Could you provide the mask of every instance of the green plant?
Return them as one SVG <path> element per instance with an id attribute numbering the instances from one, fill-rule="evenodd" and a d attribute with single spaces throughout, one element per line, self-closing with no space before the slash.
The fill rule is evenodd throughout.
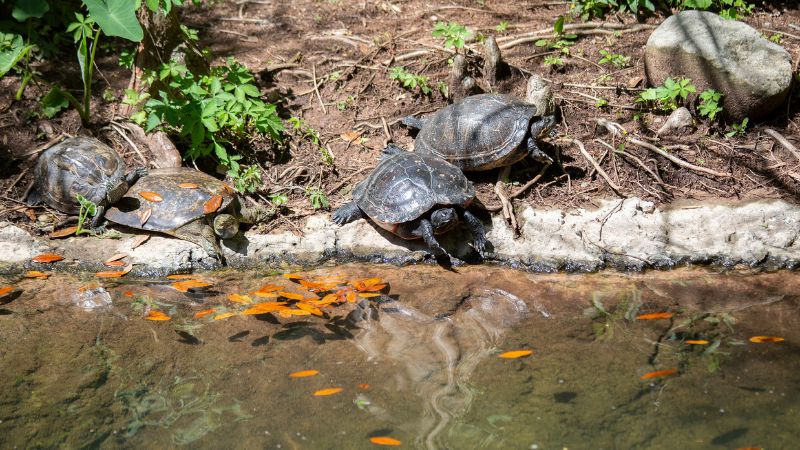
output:
<path id="1" fill-rule="evenodd" d="M 390 79 L 397 81 L 399 83 L 405 88 L 412 91 L 418 88 L 423 95 L 428 95 L 433 91 L 428 84 L 428 77 L 411 73 L 401 66 L 395 66 L 390 69 L 389 74 Z"/>
<path id="2" fill-rule="evenodd" d="M 257 165 L 250 165 L 245 170 L 240 172 L 237 176 L 233 176 L 235 186 L 237 191 L 244 193 L 255 193 L 261 186 L 263 184 L 261 170 Z"/>
<path id="3" fill-rule="evenodd" d="M 631 57 L 620 54 L 616 54 L 608 51 L 608 50 L 601 49 L 599 52 L 602 57 L 598 62 L 598 64 L 604 64 L 609 63 L 617 68 L 624 68 L 629 64 Z"/>
<path id="4" fill-rule="evenodd" d="M 323 190 L 318 187 L 310 187 L 306 189 L 306 194 L 308 197 L 311 204 L 314 209 L 326 209 L 330 207 L 329 201 L 326 195 Z"/>
<path id="5" fill-rule="evenodd" d="M 731 124 L 731 130 L 724 135 L 729 138 L 733 137 L 737 135 L 744 136 L 746 132 L 747 127 L 749 120 L 748 118 L 744 118 L 741 122 L 737 124 L 738 123 Z"/>
<path id="6" fill-rule="evenodd" d="M 595 107 L 600 108 L 602 108 L 608 105 L 608 101 L 606 99 L 598 97 L 595 103 Z"/>
<path id="7" fill-rule="evenodd" d="M 570 47 L 574 45 L 577 38 L 577 34 L 564 33 L 564 27 L 565 19 L 563 16 L 559 16 L 554 23 L 553 29 L 555 35 L 555 39 L 542 39 L 535 41 L 535 45 L 539 47 L 545 47 L 551 50 L 557 50 L 566 55 L 570 55 Z"/>
<path id="8" fill-rule="evenodd" d="M 276 206 L 280 206 L 285 205 L 288 201 L 288 197 L 286 194 L 282 193 L 271 193 L 273 194 L 269 194 L 269 200 Z"/>
<path id="9" fill-rule="evenodd" d="M 470 34 L 466 28 L 466 27 L 455 22 L 450 22 L 446 24 L 443 22 L 437 22 L 432 33 L 433 37 L 442 38 L 444 39 L 444 47 L 460 49 L 464 47 L 466 39 L 469 38 Z"/>
<path id="10" fill-rule="evenodd" d="M 76 194 L 76 198 L 80 206 L 78 217 L 78 221 L 75 235 L 86 234 L 93 234 L 92 230 L 83 229 L 83 226 L 88 217 L 94 217 L 97 212 L 97 205 L 80 194 Z"/>
<path id="11" fill-rule="evenodd" d="M 561 68 L 565 65 L 563 59 L 557 56 L 553 55 L 546 55 L 543 61 L 544 64 L 553 68 Z"/>
<path id="12" fill-rule="evenodd" d="M 676 81 L 671 78 L 667 78 L 662 86 L 645 89 L 635 101 L 645 103 L 649 102 L 654 104 L 658 108 L 667 111 L 672 111 L 678 108 L 680 101 L 681 105 L 687 98 L 690 93 L 696 92 L 696 87 L 691 83 L 691 79 L 682 77 Z"/>
<path id="13" fill-rule="evenodd" d="M 688 9 L 709 10 L 718 11 L 720 16 L 727 19 L 734 20 L 738 19 L 740 14 L 750 14 L 756 5 L 748 3 L 744 0 L 681 0 L 679 5 L 681 9 Z"/>
<path id="14" fill-rule="evenodd" d="M 768 40 L 777 44 L 780 44 L 782 40 L 783 36 L 781 33 L 776 33 L 774 34 L 768 38 Z"/>
<path id="15" fill-rule="evenodd" d="M 711 121 L 715 120 L 716 116 L 724 110 L 720 104 L 723 94 L 712 89 L 706 89 L 699 95 L 700 101 L 698 111 L 701 116 L 706 117 Z"/>
<path id="16" fill-rule="evenodd" d="M 332 165 L 334 161 L 334 158 L 328 148 L 321 144 L 319 132 L 306 124 L 300 117 L 292 117 L 287 120 L 292 126 L 293 130 L 301 135 L 302 138 L 311 140 L 312 144 L 318 149 L 321 155 L 321 161 L 327 165 Z"/>
<path id="17" fill-rule="evenodd" d="M 507 21 L 502 21 L 495 27 L 495 31 L 499 33 L 505 32 L 508 28 L 509 24 Z"/>
<path id="18" fill-rule="evenodd" d="M 21 59 L 27 55 L 33 46 L 24 44 L 22 36 L 16 34 L 0 32 L 0 78 L 14 67 Z"/>

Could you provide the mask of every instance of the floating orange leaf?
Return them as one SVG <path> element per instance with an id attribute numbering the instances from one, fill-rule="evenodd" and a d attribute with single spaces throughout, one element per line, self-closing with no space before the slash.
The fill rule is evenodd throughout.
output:
<path id="1" fill-rule="evenodd" d="M 663 319 L 667 319 L 673 317 L 675 313 L 667 312 L 658 312 L 660 313 L 655 313 L 643 314 L 636 317 L 636 320 L 648 320 Z"/>
<path id="2" fill-rule="evenodd" d="M 73 226 L 54 231 L 49 236 L 49 237 L 54 239 L 59 238 L 63 238 L 69 236 L 73 234 L 77 231 L 77 225 Z"/>
<path id="3" fill-rule="evenodd" d="M 217 311 L 217 309 L 215 308 L 209 308 L 211 309 L 206 309 L 198 312 L 193 315 L 194 318 L 199 318 L 197 319 L 204 317 Z"/>
<path id="4" fill-rule="evenodd" d="M 32 258 L 32 262 L 43 263 L 51 263 L 63 260 L 63 256 L 58 255 L 54 254 L 41 254 Z"/>
<path id="5" fill-rule="evenodd" d="M 348 291 L 346 294 L 346 300 L 351 303 L 355 302 L 357 300 L 357 296 L 355 292 L 353 291 Z"/>
<path id="6" fill-rule="evenodd" d="M 382 295 L 379 293 L 369 293 L 365 292 L 363 293 L 359 293 L 358 296 L 364 298 L 368 298 L 379 297 Z"/>
<path id="7" fill-rule="evenodd" d="M 362 291 L 379 291 L 383 289 L 388 285 L 385 284 L 376 284 L 378 285 L 367 286 L 364 288 L 359 290 Z"/>
<path id="8" fill-rule="evenodd" d="M 178 280 L 184 280 L 195 279 L 196 277 L 195 275 L 189 274 L 172 274 L 174 275 L 169 275 L 166 277 L 167 279 Z"/>
<path id="9" fill-rule="evenodd" d="M 315 370 L 303 370 L 305 371 L 300 371 L 291 373 L 290 372 L 289 377 L 296 378 L 308 377 L 313 376 L 319 373 L 319 371 Z"/>
<path id="10" fill-rule="evenodd" d="M 223 313 L 213 317 L 214 320 L 220 320 L 224 319 L 237 315 L 237 313 L 233 312 L 226 312 L 228 313 Z"/>
<path id="11" fill-rule="evenodd" d="M 749 337 L 749 341 L 755 343 L 776 343 L 784 341 L 785 339 L 781 337 L 773 336 L 754 336 L 750 338 Z"/>
<path id="12" fill-rule="evenodd" d="M 155 310 L 150 310 L 145 318 L 146 320 L 157 321 L 168 321 L 172 318 L 163 313 L 159 311 Z"/>
<path id="13" fill-rule="evenodd" d="M 401 446 L 402 442 L 396 439 L 386 436 L 375 436 L 370 438 L 370 442 L 371 442 L 377 445 L 390 446 Z"/>
<path id="14" fill-rule="evenodd" d="M 189 279 L 189 280 L 174 282 L 171 286 L 175 289 L 181 292 L 187 292 L 193 289 L 203 288 L 211 286 L 211 284 L 201 280 Z"/>
<path id="15" fill-rule="evenodd" d="M 2 286 L 4 287 L 0 287 L 0 297 L 4 296 L 11 292 L 15 290 L 16 289 L 10 286 Z"/>
<path id="16" fill-rule="evenodd" d="M 695 345 L 708 345 L 709 343 L 709 341 L 705 340 L 686 340 L 685 342 L 686 344 Z"/>
<path id="17" fill-rule="evenodd" d="M 303 276 L 295 273 L 287 273 L 282 275 L 286 278 L 289 279 L 303 279 Z"/>
<path id="18" fill-rule="evenodd" d="M 276 285 L 270 284 L 268 284 L 259 288 L 257 292 L 272 292 L 280 290 L 284 288 L 283 286 Z"/>
<path id="19" fill-rule="evenodd" d="M 279 295 L 286 298 L 294 300 L 303 300 L 304 296 L 300 294 L 285 291 L 282 291 L 278 292 L 278 296 Z"/>
<path id="20" fill-rule="evenodd" d="M 295 306 L 300 309 L 308 312 L 314 315 L 321 316 L 323 315 L 322 311 L 318 308 L 314 306 L 302 303 L 297 303 Z"/>
<path id="21" fill-rule="evenodd" d="M 140 192 L 139 195 L 145 199 L 151 202 L 159 202 L 163 201 L 163 197 L 159 194 L 154 192 L 150 192 L 144 191 L 146 192 Z"/>
<path id="22" fill-rule="evenodd" d="M 323 389 L 315 391 L 313 395 L 316 396 L 327 396 L 336 394 L 343 391 L 343 388 L 325 388 L 327 389 Z"/>
<path id="23" fill-rule="evenodd" d="M 505 352 L 499 355 L 501 358 L 510 359 L 514 359 L 531 355 L 534 352 L 531 350 L 518 350 L 514 351 L 511 351 Z"/>
<path id="24" fill-rule="evenodd" d="M 102 271 L 95 274 L 96 277 L 101 278 L 117 278 L 121 277 L 130 272 L 132 265 L 128 265 L 125 269 L 117 271 Z"/>
<path id="25" fill-rule="evenodd" d="M 677 369 L 667 369 L 664 370 L 649 372 L 641 376 L 640 379 L 645 380 L 663 377 L 672 375 L 677 373 Z"/>
<path id="26" fill-rule="evenodd" d="M 258 291 L 251 293 L 254 295 L 258 297 L 262 297 L 275 298 L 279 297 L 279 295 L 275 293 L 271 292 L 263 292 Z"/>
<path id="27" fill-rule="evenodd" d="M 179 183 L 178 186 L 179 187 L 183 189 L 196 189 L 200 186 L 198 184 L 194 183 L 190 183 L 186 182 L 188 183 Z"/>
<path id="28" fill-rule="evenodd" d="M 255 315 L 262 314 L 279 311 L 287 309 L 286 302 L 262 302 L 254 305 L 248 309 L 242 311 L 242 315 Z"/>
<path id="29" fill-rule="evenodd" d="M 214 195 L 204 204 L 203 209 L 204 214 L 211 214 L 217 211 L 221 207 L 222 203 L 222 195 Z"/>
<path id="30" fill-rule="evenodd" d="M 229 294 L 228 296 L 228 300 L 229 300 L 236 303 L 240 303 L 247 304 L 252 303 L 252 299 L 250 297 L 237 294 L 233 293 L 235 294 Z"/>
<path id="31" fill-rule="evenodd" d="M 108 261 L 103 263 L 105 264 L 104 265 L 111 267 L 123 267 L 127 264 L 123 261 Z"/>
<path id="32" fill-rule="evenodd" d="M 26 278 L 46 279 L 50 276 L 49 274 L 38 271 L 29 271 L 23 276 Z"/>

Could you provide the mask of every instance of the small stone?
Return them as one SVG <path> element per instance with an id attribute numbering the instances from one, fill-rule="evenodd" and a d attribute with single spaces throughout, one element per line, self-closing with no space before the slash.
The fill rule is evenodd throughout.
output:
<path id="1" fill-rule="evenodd" d="M 693 119 L 690 111 L 685 107 L 681 107 L 672 112 L 664 124 L 656 133 L 658 136 L 662 136 L 678 134 L 689 129 L 693 126 Z"/>

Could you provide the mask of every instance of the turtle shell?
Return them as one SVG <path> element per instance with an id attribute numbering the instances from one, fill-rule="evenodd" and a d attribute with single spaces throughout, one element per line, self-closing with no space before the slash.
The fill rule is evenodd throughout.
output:
<path id="1" fill-rule="evenodd" d="M 35 183 L 33 189 L 38 199 L 63 213 L 74 214 L 79 212 L 80 207 L 75 194 L 79 194 L 96 204 L 105 204 L 108 181 L 117 182 L 125 177 L 125 164 L 121 157 L 111 148 L 95 138 L 81 136 L 67 139 L 51 147 L 41 154 L 34 171 Z"/>
<path id="2" fill-rule="evenodd" d="M 108 209 L 105 216 L 110 221 L 134 228 L 163 232 L 169 232 L 206 215 L 204 209 L 207 202 L 215 195 L 221 196 L 222 200 L 220 207 L 213 214 L 229 211 L 235 199 L 234 190 L 224 182 L 197 170 L 183 167 L 150 170 L 148 175 L 141 177 L 128 191 L 121 200 Z M 148 199 L 154 193 L 161 197 L 161 201 L 153 201 Z"/>
<path id="3" fill-rule="evenodd" d="M 440 110 L 425 120 L 422 128 L 419 132 L 415 141 L 415 152 L 435 155 L 467 171 L 487 170 L 512 164 L 527 155 L 527 146 L 521 145 L 529 133 L 531 120 L 536 116 L 536 107 L 512 96 L 497 94 L 482 94 L 467 97 Z"/>
<path id="4" fill-rule="evenodd" d="M 355 187 L 353 194 L 353 198 L 357 205 L 373 220 L 387 224 L 397 224 L 417 219 L 437 205 L 466 206 L 476 197 L 473 185 L 456 166 L 434 156 L 407 152 L 403 152 L 382 159 L 368 178 Z"/>

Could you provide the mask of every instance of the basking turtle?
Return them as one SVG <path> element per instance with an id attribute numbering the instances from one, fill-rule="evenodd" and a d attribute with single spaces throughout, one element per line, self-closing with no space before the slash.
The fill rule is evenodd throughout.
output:
<path id="1" fill-rule="evenodd" d="M 353 201 L 333 211 L 332 220 L 341 225 L 367 216 L 381 227 L 405 239 L 422 238 L 436 256 L 448 254 L 437 241 L 434 235 L 443 233 L 453 228 L 461 218 L 466 223 L 473 234 L 473 246 L 480 254 L 484 253 L 486 244 L 485 231 L 480 221 L 466 209 L 475 198 L 474 187 L 457 167 L 441 159 L 430 155 L 406 152 L 395 146 L 389 146 L 384 152 L 384 156 L 371 174 L 353 189 Z"/>
<path id="2" fill-rule="evenodd" d="M 539 149 L 535 140 L 548 132 L 556 122 L 553 115 L 541 116 L 535 105 L 508 95 L 496 94 L 482 94 L 467 97 L 440 110 L 431 116 L 421 119 L 411 116 L 402 120 L 405 125 L 420 130 L 415 141 L 415 152 L 437 156 L 444 159 L 465 171 L 482 171 L 513 164 L 528 155 L 539 161 L 548 164 L 553 160 Z"/>
<path id="3" fill-rule="evenodd" d="M 32 206 L 43 202 L 55 209 L 66 214 L 78 214 L 81 208 L 76 196 L 81 195 L 98 206 L 91 224 L 92 228 L 98 229 L 107 206 L 119 200 L 128 189 L 130 185 L 147 172 L 143 167 L 125 175 L 125 162 L 114 150 L 95 138 L 79 136 L 67 139 L 51 147 L 41 154 L 34 171 L 34 183 L 27 197 L 27 203 Z"/>
<path id="4" fill-rule="evenodd" d="M 222 181 L 200 171 L 183 167 L 154 169 L 148 175 L 141 177 L 115 205 L 108 209 L 106 216 L 110 221 L 133 228 L 159 232 L 174 236 L 201 246 L 211 257 L 220 258 L 221 253 L 217 238 L 227 239 L 237 235 L 240 221 L 250 223 L 263 219 L 266 212 L 257 208 L 243 209 L 240 204 L 233 188 Z"/>

